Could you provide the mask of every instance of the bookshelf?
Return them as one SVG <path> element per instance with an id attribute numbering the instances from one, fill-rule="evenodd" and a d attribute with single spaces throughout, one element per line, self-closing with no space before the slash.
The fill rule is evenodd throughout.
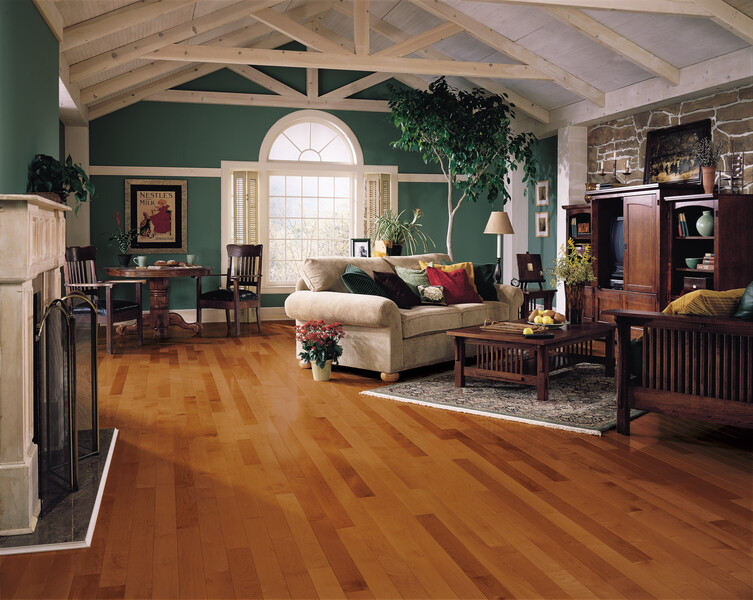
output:
<path id="1" fill-rule="evenodd" d="M 592 242 L 591 213 L 591 208 L 590 204 L 572 204 L 561 207 L 566 211 L 567 234 L 568 243 L 571 238 L 580 252 L 584 251 L 586 246 L 590 246 Z M 593 290 L 592 286 L 586 286 L 583 319 L 587 321 L 592 321 L 594 313 Z"/>

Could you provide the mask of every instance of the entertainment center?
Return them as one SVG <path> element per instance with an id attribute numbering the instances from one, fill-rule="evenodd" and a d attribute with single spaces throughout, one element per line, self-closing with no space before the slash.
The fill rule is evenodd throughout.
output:
<path id="1" fill-rule="evenodd" d="M 565 205 L 569 237 L 579 246 L 591 245 L 596 279 L 586 290 L 584 318 L 612 322 L 614 318 L 603 313 L 612 309 L 660 311 L 673 299 L 679 297 L 684 291 L 698 287 L 720 290 L 746 287 L 753 279 L 753 194 L 702 194 L 698 185 L 676 184 L 648 184 L 587 192 L 590 204 Z M 695 224 L 704 211 L 710 211 L 713 216 L 713 231 L 698 232 Z M 701 264 L 692 267 L 686 263 L 685 258 L 698 258 Z"/>

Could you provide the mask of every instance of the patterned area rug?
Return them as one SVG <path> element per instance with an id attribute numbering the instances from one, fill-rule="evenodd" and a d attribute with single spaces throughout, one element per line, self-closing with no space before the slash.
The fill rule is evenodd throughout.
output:
<path id="1" fill-rule="evenodd" d="M 616 425 L 616 393 L 615 378 L 605 377 L 603 365 L 583 363 L 550 375 L 549 401 L 539 402 L 536 397 L 536 387 L 526 386 L 470 377 L 466 377 L 466 388 L 455 388 L 453 372 L 444 373 L 419 380 L 403 382 L 361 392 L 363 394 L 496 418 L 595 435 L 599 435 Z M 631 420 L 644 412 L 633 410 Z"/>

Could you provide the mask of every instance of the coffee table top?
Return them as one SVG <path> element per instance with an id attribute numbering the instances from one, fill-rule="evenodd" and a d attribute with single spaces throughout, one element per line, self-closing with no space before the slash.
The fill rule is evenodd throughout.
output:
<path id="1" fill-rule="evenodd" d="M 447 335 L 459 338 L 506 342 L 524 346 L 560 346 L 581 341 L 596 339 L 613 333 L 616 328 L 615 324 L 600 322 L 585 322 L 578 325 L 565 325 L 560 328 L 551 328 L 547 330 L 555 335 L 551 338 L 525 338 L 522 333 L 486 330 L 478 326 L 446 331 Z M 525 324 L 526 320 L 522 319 L 511 322 Z"/>

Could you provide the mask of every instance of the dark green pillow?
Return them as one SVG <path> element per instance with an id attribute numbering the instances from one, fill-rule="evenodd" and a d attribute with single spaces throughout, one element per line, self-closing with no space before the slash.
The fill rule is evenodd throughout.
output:
<path id="1" fill-rule="evenodd" d="M 751 282 L 745 290 L 739 304 L 737 311 L 733 316 L 740 319 L 753 320 L 753 282 Z"/>
<path id="2" fill-rule="evenodd" d="M 353 265 L 349 264 L 345 267 L 345 271 L 341 277 L 343 283 L 351 293 L 387 297 L 385 292 L 374 280 L 374 279 L 361 269 Z"/>
<path id="3" fill-rule="evenodd" d="M 497 289 L 494 286 L 494 273 L 496 268 L 496 264 L 492 263 L 490 264 L 474 264 L 474 279 L 477 290 L 482 299 L 486 301 L 498 301 Z"/>

